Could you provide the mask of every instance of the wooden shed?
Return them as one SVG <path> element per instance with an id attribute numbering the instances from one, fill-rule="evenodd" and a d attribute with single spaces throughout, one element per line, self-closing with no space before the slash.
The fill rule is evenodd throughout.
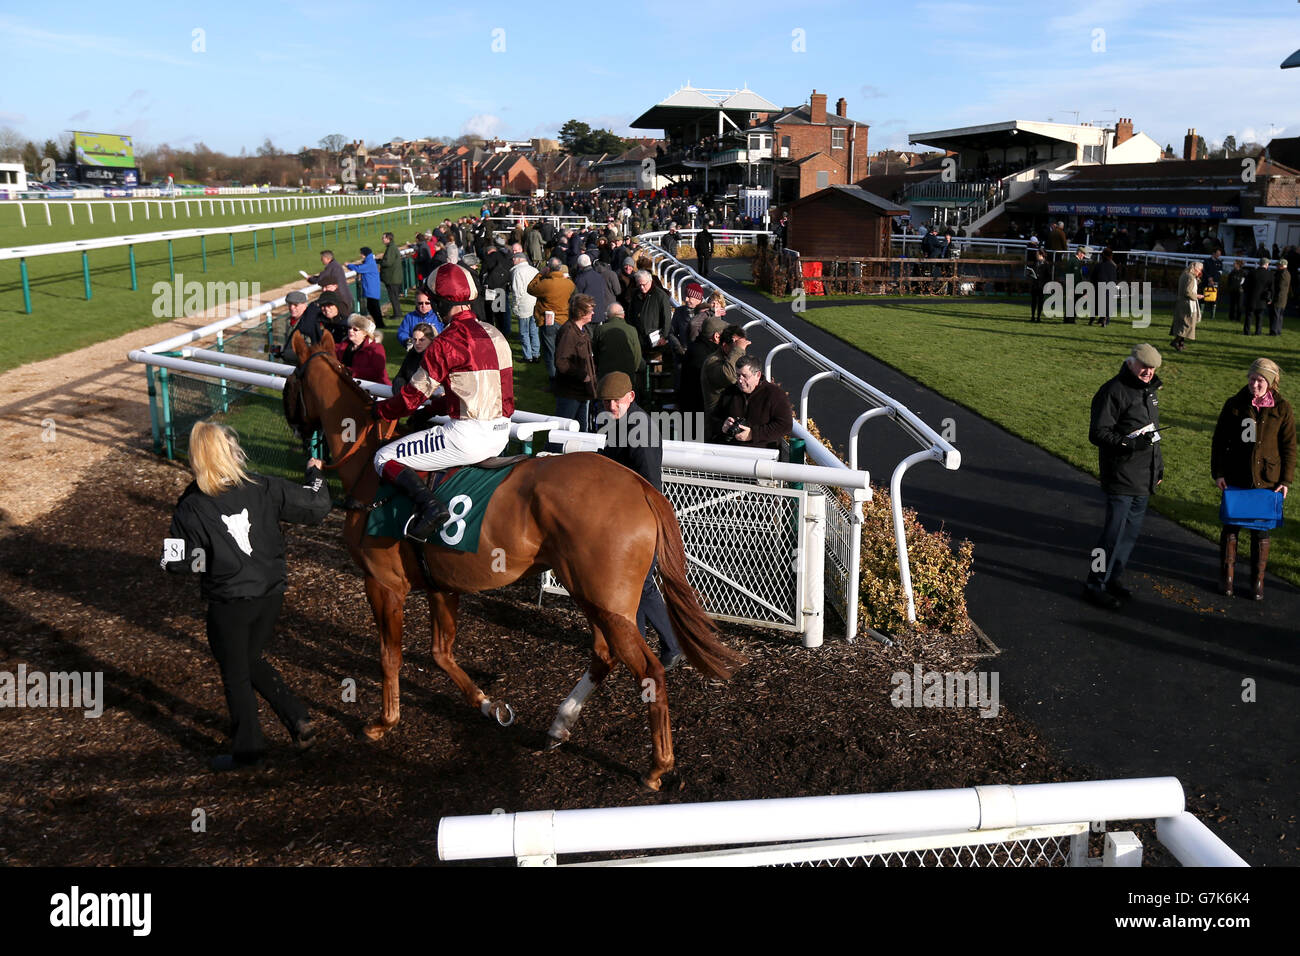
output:
<path id="1" fill-rule="evenodd" d="M 893 217 L 908 214 L 907 209 L 856 186 L 835 185 L 793 202 L 786 207 L 789 217 L 786 246 L 798 252 L 804 260 L 889 257 Z"/>

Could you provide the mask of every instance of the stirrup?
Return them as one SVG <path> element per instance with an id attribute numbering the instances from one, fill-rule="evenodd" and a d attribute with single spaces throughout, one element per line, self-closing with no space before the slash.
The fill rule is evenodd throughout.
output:
<path id="1" fill-rule="evenodd" d="M 431 536 L 445 526 L 450 517 L 448 510 L 444 507 L 436 507 L 414 513 L 408 518 L 403 530 L 404 536 L 409 540 L 422 544 L 427 544 Z"/>

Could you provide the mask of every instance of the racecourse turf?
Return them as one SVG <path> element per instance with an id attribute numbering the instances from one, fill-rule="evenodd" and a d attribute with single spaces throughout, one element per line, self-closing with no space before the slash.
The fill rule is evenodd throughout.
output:
<path id="1" fill-rule="evenodd" d="M 1300 382 L 1300 331 L 1289 331 L 1279 338 L 1246 336 L 1219 311 L 1217 318 L 1202 320 L 1196 338 L 1182 355 L 1169 348 L 1169 308 L 1156 305 L 1147 328 L 1134 328 L 1130 321 L 1116 321 L 1105 328 L 1087 325 L 1086 317 L 1072 326 L 1050 318 L 1042 324 L 1028 324 L 1028 300 L 992 301 L 929 298 L 845 303 L 810 301 L 802 318 L 904 373 L 929 388 L 1095 476 L 1098 472 L 1097 450 L 1088 440 L 1090 400 L 1100 385 L 1113 376 L 1133 345 L 1148 341 L 1162 351 L 1160 417 L 1164 429 L 1165 479 L 1151 500 L 1152 508 L 1217 542 L 1220 494 L 1210 477 L 1210 443 L 1221 405 L 1245 384 L 1248 366 L 1259 356 L 1272 358 L 1284 371 L 1280 392 L 1295 403 L 1300 393 L 1290 388 L 1289 372 Z M 1269 570 L 1300 585 L 1300 537 L 1289 523 L 1274 531 Z"/>
<path id="2" fill-rule="evenodd" d="M 127 249 L 117 248 L 89 252 L 91 299 L 86 300 L 80 252 L 27 259 L 33 314 L 25 314 L 18 260 L 0 260 L 0 372 L 103 341 L 168 320 L 154 313 L 154 284 L 172 282 L 166 241 L 136 245 L 137 291 L 131 291 Z M 298 280 L 297 271 L 319 272 L 321 248 L 331 248 L 343 262 L 356 259 L 361 244 L 382 250 L 381 233 L 391 231 L 405 244 L 416 232 L 446 218 L 478 213 L 480 202 L 419 206 L 413 224 L 408 224 L 404 200 L 393 200 L 392 215 L 326 225 L 324 238 L 318 225 L 309 240 L 300 226 L 291 237 L 287 230 L 277 229 L 274 244 L 269 229 L 234 236 L 233 256 L 228 238 L 217 236 L 206 239 L 206 263 L 200 239 L 175 240 L 172 251 L 175 272 L 187 282 L 256 283 L 267 292 Z M 332 209 L 301 214 L 290 212 L 195 219 L 179 225 L 203 227 L 320 217 L 336 213 Z M 13 243 L 50 242 L 112 234 L 92 232 L 92 226 L 51 234 L 42 222 L 15 238 L 12 230 L 0 229 L 0 239 Z M 156 219 L 144 224 L 149 232 L 176 228 L 169 217 L 165 226 Z M 379 207 L 341 207 L 336 214 L 358 215 Z M 0 214 L 14 215 L 12 209 L 0 203 Z M 96 224 L 104 216 L 97 205 Z M 254 260 L 254 234 L 258 253 Z"/>

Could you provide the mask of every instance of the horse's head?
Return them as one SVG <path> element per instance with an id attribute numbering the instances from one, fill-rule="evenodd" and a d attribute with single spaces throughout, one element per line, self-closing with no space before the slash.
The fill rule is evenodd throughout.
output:
<path id="1" fill-rule="evenodd" d="M 332 335 L 326 330 L 317 346 L 308 346 L 300 332 L 295 331 L 289 343 L 298 359 L 297 369 L 285 381 L 282 398 L 286 421 L 298 438 L 311 434 L 320 427 L 321 412 L 341 390 L 341 380 L 352 381 L 341 369 L 335 356 L 335 345 Z"/>

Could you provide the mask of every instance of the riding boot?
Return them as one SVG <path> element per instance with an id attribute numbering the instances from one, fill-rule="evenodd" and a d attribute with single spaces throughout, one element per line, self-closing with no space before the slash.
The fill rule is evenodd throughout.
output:
<path id="1" fill-rule="evenodd" d="M 406 523 L 405 536 L 420 543 L 426 543 L 429 537 L 447 522 L 450 516 L 445 504 L 435 498 L 421 480 L 415 470 L 403 465 L 393 480 L 398 488 L 414 502 L 417 510 Z"/>
<path id="2" fill-rule="evenodd" d="M 1221 577 L 1220 592 L 1229 597 L 1234 597 L 1234 585 L 1238 538 L 1236 531 L 1224 526 L 1221 532 L 1220 543 Z"/>
<path id="3" fill-rule="evenodd" d="M 1256 601 L 1262 601 L 1263 595 L 1264 577 L 1268 561 L 1270 546 L 1270 538 L 1262 537 L 1259 532 L 1252 531 L 1252 576 L 1253 596 Z"/>

